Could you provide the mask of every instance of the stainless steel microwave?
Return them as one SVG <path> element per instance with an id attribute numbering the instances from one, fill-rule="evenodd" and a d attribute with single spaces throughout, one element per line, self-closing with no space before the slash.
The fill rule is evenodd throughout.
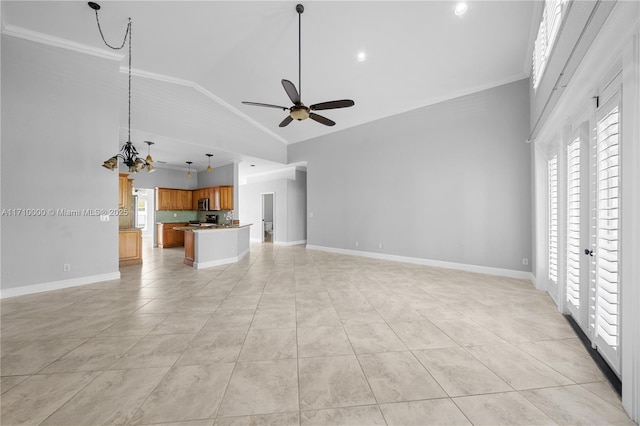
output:
<path id="1" fill-rule="evenodd" d="M 208 211 L 209 209 L 209 200 L 208 198 L 198 199 L 198 210 L 203 211 Z"/>

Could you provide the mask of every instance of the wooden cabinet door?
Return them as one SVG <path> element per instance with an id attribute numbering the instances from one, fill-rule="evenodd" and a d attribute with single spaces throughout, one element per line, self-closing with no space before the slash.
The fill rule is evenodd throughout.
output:
<path id="1" fill-rule="evenodd" d="M 203 190 L 201 189 L 197 189 L 192 192 L 192 210 L 198 210 L 198 200 L 206 197 L 207 196 L 203 196 Z"/>
<path id="2" fill-rule="evenodd" d="M 195 232 L 189 231 L 185 231 L 184 234 L 185 256 L 183 261 L 187 266 L 193 266 L 195 256 L 194 237 Z"/>
<path id="3" fill-rule="evenodd" d="M 233 186 L 220 186 L 220 210 L 233 210 Z"/>
<path id="4" fill-rule="evenodd" d="M 185 231 L 174 230 L 174 236 L 175 246 L 182 246 L 184 245 Z"/>
<path id="5" fill-rule="evenodd" d="M 175 246 L 175 239 L 174 235 L 175 235 L 173 228 L 176 225 L 170 224 L 165 224 L 163 227 L 163 247 L 171 247 Z"/>
<path id="6" fill-rule="evenodd" d="M 119 174 L 119 206 L 118 204 L 119 209 L 127 208 L 128 202 L 128 195 L 129 183 L 128 174 Z"/>
<path id="7" fill-rule="evenodd" d="M 191 210 L 192 208 L 192 191 L 188 190 L 182 190 L 181 193 L 181 210 Z"/>
<path id="8" fill-rule="evenodd" d="M 142 250 L 141 245 L 142 243 L 141 232 L 138 230 L 119 231 L 119 261 L 121 266 L 142 263 Z"/>
<path id="9" fill-rule="evenodd" d="M 162 188 L 156 188 L 156 210 L 172 210 L 174 205 L 173 202 L 174 197 L 173 194 L 173 190 Z"/>
<path id="10" fill-rule="evenodd" d="M 214 210 L 216 211 L 221 209 L 220 198 L 220 187 L 210 187 L 209 189 L 208 187 L 209 199 L 209 210 Z"/>

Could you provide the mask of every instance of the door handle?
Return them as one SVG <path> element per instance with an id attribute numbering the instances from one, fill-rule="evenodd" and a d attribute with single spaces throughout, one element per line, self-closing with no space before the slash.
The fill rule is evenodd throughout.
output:
<path id="1" fill-rule="evenodd" d="M 585 255 L 588 255 L 593 257 L 593 250 L 585 249 L 584 251 Z"/>

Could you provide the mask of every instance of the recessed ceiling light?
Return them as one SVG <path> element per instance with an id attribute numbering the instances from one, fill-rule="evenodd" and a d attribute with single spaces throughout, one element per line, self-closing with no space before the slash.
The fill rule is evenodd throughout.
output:
<path id="1" fill-rule="evenodd" d="M 362 51 L 360 51 L 359 53 L 358 51 L 356 58 L 358 62 L 364 62 L 367 58 L 366 52 Z"/>
<path id="2" fill-rule="evenodd" d="M 467 11 L 468 7 L 466 3 L 464 2 L 462 2 L 457 4 L 454 12 L 456 16 L 460 16 L 464 15 Z"/>

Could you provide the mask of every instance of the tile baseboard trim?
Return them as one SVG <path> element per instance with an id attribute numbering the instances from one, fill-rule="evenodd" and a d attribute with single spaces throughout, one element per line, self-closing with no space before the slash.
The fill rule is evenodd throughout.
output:
<path id="1" fill-rule="evenodd" d="M 4 289 L 0 290 L 0 299 L 8 298 L 49 291 L 62 289 L 71 287 L 87 285 L 105 281 L 118 280 L 121 276 L 119 270 L 118 272 L 81 277 L 65 280 L 51 282 Z"/>
<path id="2" fill-rule="evenodd" d="M 226 258 L 212 261 L 204 262 L 194 262 L 192 266 L 196 269 L 202 269 L 207 268 L 224 265 L 237 262 L 246 256 L 250 251 L 250 249 L 247 249 L 235 257 Z"/>
<path id="3" fill-rule="evenodd" d="M 464 271 L 511 278 L 528 280 L 534 283 L 534 277 L 531 272 L 512 270 L 490 267 L 458 263 L 419 258 L 410 257 L 387 254 L 353 250 L 321 246 L 311 245 L 307 244 L 306 249 L 350 255 L 407 263 Z"/>
<path id="4" fill-rule="evenodd" d="M 307 240 L 301 240 L 297 241 L 289 241 L 291 242 L 275 241 L 275 243 L 273 244 L 280 246 L 289 246 L 306 244 Z"/>

